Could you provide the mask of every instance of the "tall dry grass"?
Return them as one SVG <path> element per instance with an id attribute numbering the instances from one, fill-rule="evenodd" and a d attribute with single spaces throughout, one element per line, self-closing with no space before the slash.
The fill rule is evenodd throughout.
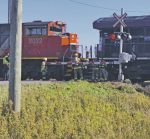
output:
<path id="1" fill-rule="evenodd" d="M 80 82 L 70 82 L 63 83 L 56 83 L 29 85 L 22 85 L 22 106 L 20 116 L 11 112 L 7 103 L 7 93 L 8 86 L 0 86 L 0 126 L 1 124 L 0 133 L 0 138 L 5 139 L 56 139 L 61 138 L 72 139 L 86 139 L 90 138 L 97 139 L 150 139 L 150 98 L 141 93 L 139 93 L 130 85 L 123 84 L 119 83 L 91 83 L 79 81 Z"/>

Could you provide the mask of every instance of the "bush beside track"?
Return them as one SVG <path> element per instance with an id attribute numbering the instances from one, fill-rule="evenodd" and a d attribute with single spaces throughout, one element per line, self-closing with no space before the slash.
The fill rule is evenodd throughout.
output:
<path id="1" fill-rule="evenodd" d="M 28 85 L 27 84 L 22 86 L 22 106 L 21 115 L 19 116 L 15 114 L 8 109 L 7 102 L 8 86 L 6 85 L 0 86 L 0 126 L 1 124 L 0 133 L 0 138 L 5 139 L 9 138 L 16 139 L 23 139 L 21 138 L 30 139 L 37 138 L 41 139 L 72 138 L 78 139 L 81 138 L 86 139 L 90 138 L 103 139 L 139 139 L 143 138 L 145 139 L 149 139 L 150 135 L 150 98 L 142 93 L 138 93 L 135 88 L 131 85 L 124 84 L 120 83 L 91 83 L 79 81 L 79 82 L 71 82 L 64 82 L 44 84 Z"/>

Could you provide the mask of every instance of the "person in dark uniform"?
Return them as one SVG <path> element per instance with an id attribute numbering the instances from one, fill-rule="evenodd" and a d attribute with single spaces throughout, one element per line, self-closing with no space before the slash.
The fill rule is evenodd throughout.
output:
<path id="1" fill-rule="evenodd" d="M 106 69 L 107 66 L 106 61 L 102 60 L 101 60 L 99 69 L 100 77 L 100 81 L 107 81 L 108 79 L 108 73 Z"/>
<path id="2" fill-rule="evenodd" d="M 74 69 L 74 80 L 80 79 L 83 80 L 82 65 L 81 67 L 80 60 L 79 53 L 75 52 L 77 53 L 75 53 L 73 59 L 74 57 L 73 62 L 75 62 L 73 69 Z"/>
<path id="3" fill-rule="evenodd" d="M 9 52 L 7 55 L 3 57 L 3 71 L 4 75 L 3 73 L 4 77 L 4 80 L 8 80 L 9 76 L 9 61 L 10 63 L 9 56 Z"/>
<path id="4" fill-rule="evenodd" d="M 99 79 L 99 65 L 93 62 L 97 62 L 94 60 L 92 63 L 92 81 L 97 82 Z"/>
<path id="5" fill-rule="evenodd" d="M 42 79 L 45 80 L 46 80 L 47 72 L 48 69 L 47 64 L 47 58 L 43 58 L 42 64 L 41 65 L 41 69 Z"/>

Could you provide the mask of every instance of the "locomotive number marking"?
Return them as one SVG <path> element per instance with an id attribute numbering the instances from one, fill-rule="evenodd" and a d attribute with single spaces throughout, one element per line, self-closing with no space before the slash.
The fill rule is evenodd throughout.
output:
<path id="1" fill-rule="evenodd" d="M 42 40 L 43 42 L 42 38 L 29 38 L 29 43 L 32 44 L 42 44 Z"/>

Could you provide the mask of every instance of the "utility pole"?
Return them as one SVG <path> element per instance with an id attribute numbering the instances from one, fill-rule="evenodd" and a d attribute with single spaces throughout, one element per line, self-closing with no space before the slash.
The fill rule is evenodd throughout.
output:
<path id="1" fill-rule="evenodd" d="M 20 112 L 21 106 L 21 56 L 22 50 L 21 52 L 22 46 L 22 0 L 11 0 L 11 5 L 10 26 L 10 64 L 9 81 L 9 102 L 10 100 L 13 104 L 13 110 L 16 112 Z"/>
<path id="2" fill-rule="evenodd" d="M 12 2 L 12 0 L 8 0 L 8 24 L 10 24 L 10 20 L 11 16 L 10 18 L 11 14 Z"/>

